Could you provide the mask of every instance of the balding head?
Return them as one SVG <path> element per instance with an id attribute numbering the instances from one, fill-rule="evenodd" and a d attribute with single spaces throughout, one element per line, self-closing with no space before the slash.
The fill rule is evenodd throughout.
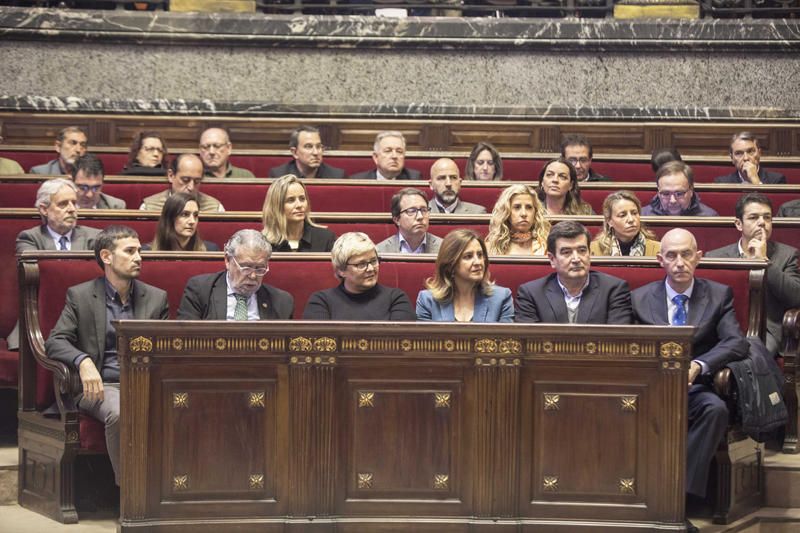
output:
<path id="1" fill-rule="evenodd" d="M 458 200 L 461 184 L 461 179 L 458 167 L 452 159 L 446 158 L 440 158 L 432 165 L 430 173 L 430 189 L 434 192 L 437 202 L 445 207 L 449 206 Z"/>
<path id="2" fill-rule="evenodd" d="M 692 233 L 682 228 L 676 228 L 667 232 L 661 239 L 661 251 L 656 255 L 659 262 L 666 272 L 669 285 L 677 292 L 682 293 L 692 285 L 696 267 L 702 257 L 702 251 L 698 250 L 696 239 Z"/>

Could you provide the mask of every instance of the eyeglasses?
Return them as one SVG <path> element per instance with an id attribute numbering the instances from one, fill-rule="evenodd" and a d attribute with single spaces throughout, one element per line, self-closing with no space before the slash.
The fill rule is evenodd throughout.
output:
<path id="1" fill-rule="evenodd" d="M 226 147 L 230 146 L 230 143 L 211 143 L 207 144 L 203 144 L 199 146 L 201 151 L 207 151 L 214 150 L 218 151 Z"/>
<path id="2" fill-rule="evenodd" d="M 427 207 L 412 207 L 404 210 L 400 211 L 400 213 L 415 218 L 420 214 L 424 217 L 430 213 L 430 209 Z"/>
<path id="3" fill-rule="evenodd" d="M 241 266 L 233 255 L 228 255 L 228 256 L 244 276 L 250 276 L 252 273 L 259 277 L 264 276 L 269 270 L 269 266 L 267 265 L 263 267 L 257 267 Z"/>
<path id="4" fill-rule="evenodd" d="M 659 191 L 658 194 L 659 197 L 664 200 L 669 200 L 673 195 L 676 200 L 682 200 L 686 195 L 690 191 Z"/>
<path id="5" fill-rule="evenodd" d="M 102 188 L 102 185 L 93 185 L 93 186 L 82 184 L 76 184 L 76 186 L 81 192 L 86 193 L 90 192 L 95 193 L 99 192 Z"/>
<path id="6" fill-rule="evenodd" d="M 376 257 L 369 261 L 365 261 L 357 263 L 346 263 L 346 265 L 351 266 L 358 272 L 365 272 L 369 266 L 376 268 L 379 266 L 379 258 Z"/>
<path id="7" fill-rule="evenodd" d="M 589 163 L 590 159 L 586 157 L 576 158 L 572 157 L 574 158 L 567 158 L 567 161 L 574 166 L 578 164 L 579 162 L 582 166 Z"/>

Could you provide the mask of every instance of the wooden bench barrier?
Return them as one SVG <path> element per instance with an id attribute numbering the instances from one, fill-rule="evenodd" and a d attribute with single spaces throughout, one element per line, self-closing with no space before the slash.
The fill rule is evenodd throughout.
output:
<path id="1" fill-rule="evenodd" d="M 595 172 L 611 177 L 617 182 L 653 182 L 654 174 L 649 161 L 614 160 L 612 155 L 605 158 L 594 159 L 592 167 Z M 544 163 L 559 155 L 554 153 L 541 157 L 503 155 L 503 173 L 505 181 L 536 181 Z M 237 149 L 231 160 L 234 165 L 251 171 L 260 179 L 268 177 L 270 169 L 282 165 L 291 159 L 288 153 L 248 155 Z M 343 169 L 348 176 L 374 168 L 370 153 L 362 151 L 358 153 L 326 153 L 324 160 L 327 164 Z M 434 162 L 440 157 L 449 157 L 455 160 L 463 175 L 468 153 L 459 152 L 430 155 L 425 153 L 409 154 L 406 158 L 406 167 L 420 171 L 423 178 L 427 178 Z M 55 152 L 49 148 L 36 151 L 0 150 L 0 156 L 17 161 L 27 173 L 33 166 L 49 162 L 56 156 Z M 697 183 L 710 183 L 718 176 L 729 174 L 733 168 L 730 163 L 718 162 L 693 161 L 686 159 L 691 164 Z M 107 174 L 111 175 L 121 173 L 127 161 L 127 153 L 104 152 L 93 148 L 92 152 L 102 160 Z M 772 163 L 765 160 L 764 165 L 768 170 L 785 174 L 788 183 L 800 184 L 800 168 L 779 160 Z M 174 153 L 197 151 L 193 150 L 179 150 Z"/>
<path id="2" fill-rule="evenodd" d="M 412 181 L 386 182 L 354 180 L 313 180 L 306 183 L 314 211 L 325 212 L 390 212 L 391 196 L 401 188 L 413 186 L 432 196 L 427 181 Z M 800 198 L 796 185 L 734 186 L 726 184 L 697 184 L 696 190 L 702 201 L 714 209 L 722 216 L 733 216 L 735 205 L 740 196 L 746 192 L 758 191 L 770 198 L 776 212 L 782 203 Z M 209 179 L 204 180 L 202 191 L 220 200 L 228 211 L 261 211 L 271 180 L 256 179 L 244 180 Z M 103 189 L 106 193 L 125 200 L 128 209 L 138 209 L 144 198 L 166 189 L 166 178 L 128 177 L 108 177 Z M 43 177 L 29 176 L 0 177 L 0 208 L 20 208 L 32 206 Z M 643 205 L 647 205 L 656 194 L 655 183 L 595 183 L 582 184 L 581 195 L 598 214 L 602 213 L 602 205 L 607 195 L 620 189 L 628 189 L 636 194 Z M 490 214 L 506 182 L 464 182 L 461 193 L 462 200 L 484 206 Z"/>
<path id="3" fill-rule="evenodd" d="M 101 453 L 105 447 L 102 426 L 93 420 L 78 415 L 69 399 L 80 383 L 77 374 L 61 363 L 47 359 L 44 352 L 44 341 L 59 316 L 67 288 L 100 275 L 90 252 L 24 252 L 20 258 L 21 322 L 20 385 L 20 472 L 19 503 L 63 522 L 77 521 L 74 504 L 74 459 L 78 453 Z M 731 520 L 760 502 L 759 454 L 752 441 L 733 439 L 721 448 L 717 471 L 720 477 L 713 486 L 714 503 L 719 521 Z M 703 259 L 698 275 L 730 285 L 734 292 L 737 318 L 748 335 L 763 336 L 763 262 L 736 260 Z M 328 254 L 309 254 L 301 259 L 292 254 L 275 254 L 266 281 L 291 292 L 295 296 L 296 317 L 300 316 L 310 293 L 336 284 Z M 178 253 L 146 253 L 142 280 L 167 290 L 173 316 L 178 306 L 186 280 L 196 274 L 217 271 L 223 268 L 222 253 L 195 254 L 191 259 L 181 259 Z M 433 273 L 433 256 L 414 257 L 391 255 L 385 257 L 381 267 L 380 283 L 403 288 L 414 302 L 424 279 Z M 552 270 L 545 258 L 497 258 L 492 265 L 492 274 L 498 283 L 515 291 L 519 284 L 548 274 Z M 653 258 L 597 258 L 592 265 L 595 269 L 623 277 L 629 281 L 632 289 L 664 276 Z M 123 504 L 123 517 L 132 520 L 143 519 L 159 498 L 148 476 L 148 503 L 135 499 Z M 141 470 L 132 471 L 133 464 L 127 463 L 123 474 L 127 488 L 140 490 L 145 479 Z M 56 400 L 63 411 L 59 419 L 46 418 L 41 412 Z M 685 406 L 684 392 L 668 402 L 672 413 L 682 413 Z M 653 517 L 626 513 L 619 515 L 614 512 L 606 518 L 642 521 Z M 639 327 L 626 327 L 626 340 L 642 338 Z M 673 464 L 671 475 L 684 479 L 680 464 Z M 364 331 L 368 336 L 373 328 L 350 324 L 351 331 Z M 650 504 L 654 486 L 639 494 Z M 302 515 L 319 509 L 306 501 Z M 562 328 L 560 334 L 575 336 L 576 328 Z M 150 409 L 156 409 L 161 400 L 150 396 Z M 504 501 L 515 510 L 517 496 L 514 492 L 514 497 Z M 671 476 L 658 475 L 658 483 L 670 483 Z M 297 334 L 303 323 L 291 323 L 292 334 Z M 674 496 L 682 500 L 683 486 L 681 481 Z M 285 417 L 281 418 L 280 435 L 286 435 Z M 173 482 L 171 478 L 163 478 L 165 490 Z M 395 327 L 394 332 L 409 330 L 412 326 Z M 604 325 L 592 335 L 612 329 Z M 655 449 L 640 447 L 637 454 Z M 638 426 L 641 430 L 651 426 L 649 422 Z M 595 374 L 586 370 L 581 379 Z M 664 404 L 668 399 L 662 398 L 654 404 Z M 532 500 L 521 498 L 519 506 Z M 131 453 L 142 453 L 138 445 Z M 153 456 L 150 461 L 162 468 Z M 137 469 L 145 467 L 134 460 Z"/>

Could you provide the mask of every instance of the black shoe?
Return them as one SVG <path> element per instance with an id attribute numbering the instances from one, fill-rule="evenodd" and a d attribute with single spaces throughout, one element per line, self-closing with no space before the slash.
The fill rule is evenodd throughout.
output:
<path id="1" fill-rule="evenodd" d="M 689 533 L 699 533 L 699 528 L 697 527 L 687 518 L 685 521 L 686 532 Z"/>

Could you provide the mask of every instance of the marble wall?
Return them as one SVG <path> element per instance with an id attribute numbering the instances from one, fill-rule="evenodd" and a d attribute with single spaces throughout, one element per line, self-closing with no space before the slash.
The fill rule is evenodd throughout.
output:
<path id="1" fill-rule="evenodd" d="M 6 9 L 0 9 L 0 52 L 5 70 L 0 80 L 0 108 L 60 111 L 111 111 L 148 113 L 321 114 L 422 116 L 565 117 L 611 119 L 677 118 L 800 119 L 800 24 L 783 21 L 676 21 L 672 23 L 601 20 L 539 21 L 419 19 L 395 21 L 365 17 L 265 17 L 261 15 L 201 15 Z"/>

